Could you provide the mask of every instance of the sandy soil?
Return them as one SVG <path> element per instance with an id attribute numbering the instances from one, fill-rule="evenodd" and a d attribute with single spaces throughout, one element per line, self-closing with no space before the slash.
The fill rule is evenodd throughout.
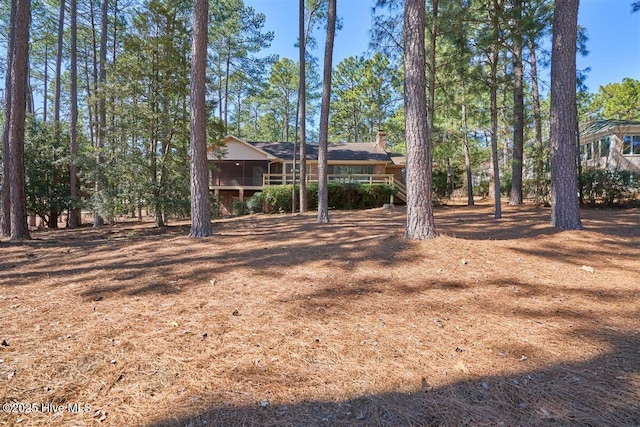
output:
<path id="1" fill-rule="evenodd" d="M 412 425 L 640 426 L 640 210 L 584 210 L 584 231 L 558 231 L 548 226 L 549 209 L 532 206 L 504 207 L 504 220 L 494 220 L 489 204 L 475 207 L 440 207 L 435 214 L 441 236 L 433 241 L 409 242 L 402 238 L 405 216 L 402 208 L 331 213 L 331 224 L 315 224 L 315 215 L 261 215 L 215 221 L 213 238 L 189 240 L 187 223 L 175 223 L 160 231 L 148 223 L 126 223 L 104 228 L 34 232 L 32 242 L 0 244 L 0 426 L 137 426 L 253 425 L 257 426 Z"/>

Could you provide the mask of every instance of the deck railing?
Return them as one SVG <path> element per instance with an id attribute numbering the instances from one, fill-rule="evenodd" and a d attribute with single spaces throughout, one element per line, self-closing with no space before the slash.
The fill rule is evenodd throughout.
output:
<path id="1" fill-rule="evenodd" d="M 395 196 L 396 197 L 403 202 L 407 202 L 406 197 L 407 190 L 405 184 L 403 184 L 400 180 L 394 179 L 393 182 L 396 187 L 397 187 L 398 191 Z"/>
<path id="2" fill-rule="evenodd" d="M 394 182 L 394 178 L 393 174 L 333 174 L 327 176 L 328 182 L 354 183 L 363 184 L 381 184 L 392 185 Z M 293 183 L 293 174 L 263 174 L 263 186 L 273 186 L 284 185 Z M 318 175 L 306 175 L 306 183 L 314 183 L 318 182 Z M 296 175 L 296 180 L 299 180 L 299 175 Z"/>

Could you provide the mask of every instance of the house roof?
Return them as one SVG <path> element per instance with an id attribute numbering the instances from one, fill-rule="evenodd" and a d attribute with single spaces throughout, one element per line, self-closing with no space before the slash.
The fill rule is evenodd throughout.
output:
<path id="1" fill-rule="evenodd" d="M 381 162 L 391 163 L 391 159 L 387 153 L 373 143 L 330 143 L 328 146 L 328 160 L 333 161 L 358 161 Z M 291 159 L 294 154 L 294 144 L 291 142 L 249 142 L 252 146 L 273 156 L 284 160 Z M 306 145 L 306 160 L 317 160 L 319 147 L 317 143 L 308 143 Z M 296 158 L 299 151 L 299 144 L 296 144 Z"/>
<path id="2" fill-rule="evenodd" d="M 640 126 L 640 122 L 636 121 L 623 120 L 613 119 L 598 119 L 583 126 L 581 130 L 581 135 L 586 136 L 593 135 L 604 131 L 611 130 L 616 130 L 616 128 L 624 127 L 629 126 Z"/>

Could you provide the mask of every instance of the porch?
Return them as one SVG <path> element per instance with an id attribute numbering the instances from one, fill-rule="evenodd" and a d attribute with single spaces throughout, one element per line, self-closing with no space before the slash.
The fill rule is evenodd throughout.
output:
<path id="1" fill-rule="evenodd" d="M 348 183 L 367 184 L 375 184 L 394 185 L 394 174 L 330 174 L 326 176 L 328 182 Z M 270 174 L 268 173 L 263 175 L 262 186 L 272 186 L 292 184 L 294 180 L 294 174 Z M 307 174 L 305 182 L 308 183 L 317 183 L 319 178 L 317 174 Z M 297 182 L 299 179 L 299 175 L 295 176 Z"/>

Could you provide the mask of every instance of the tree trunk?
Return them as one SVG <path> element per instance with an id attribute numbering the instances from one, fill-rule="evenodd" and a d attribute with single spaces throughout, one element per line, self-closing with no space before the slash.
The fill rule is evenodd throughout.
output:
<path id="1" fill-rule="evenodd" d="M 78 152 L 77 134 L 78 108 L 77 96 L 78 92 L 77 61 L 77 0 L 70 0 L 71 51 L 70 55 L 71 65 L 71 91 L 70 95 L 71 111 L 71 118 L 70 131 L 71 135 L 70 148 L 71 159 L 70 164 L 70 203 L 68 224 L 69 228 L 77 228 L 80 224 L 80 209 L 76 206 L 78 202 L 77 168 L 76 164 Z"/>
<path id="2" fill-rule="evenodd" d="M 111 64 L 111 68 L 114 69 L 116 64 L 117 52 L 117 46 L 118 42 L 117 38 L 118 34 L 117 32 L 118 26 L 118 4 L 117 0 L 112 0 L 113 8 L 113 38 L 111 46 L 112 47 Z M 110 99 L 110 103 L 112 106 L 110 113 L 110 118 L 109 122 L 112 128 L 116 127 L 115 126 L 115 95 L 111 92 Z"/>
<path id="3" fill-rule="evenodd" d="M 205 94 L 206 86 L 207 40 L 208 8 L 208 0 L 194 0 L 193 21 L 190 98 L 191 120 L 190 124 L 191 136 L 191 227 L 189 236 L 194 238 L 211 236 L 212 232 L 211 225 L 211 215 L 209 203 L 209 195 L 207 161 L 206 116 Z"/>
<path id="4" fill-rule="evenodd" d="M 63 48 L 64 25 L 65 5 L 65 0 L 60 0 L 59 21 L 58 27 L 57 42 L 56 68 L 55 75 L 54 109 L 54 125 L 56 128 L 59 126 L 60 114 L 61 80 Z"/>
<path id="5" fill-rule="evenodd" d="M 576 117 L 575 126 L 575 134 L 576 138 L 575 145 L 575 159 L 577 170 L 578 195 L 578 199 L 580 204 L 584 203 L 583 184 L 582 186 L 583 176 L 583 171 L 581 158 L 580 153 L 580 132 L 579 119 L 578 106 L 576 101 L 575 110 Z"/>
<path id="6" fill-rule="evenodd" d="M 94 147 L 97 147 L 98 121 L 98 103 L 96 97 L 98 90 L 98 47 L 96 33 L 95 12 L 93 7 L 89 7 L 90 19 L 91 44 L 90 46 L 91 50 L 92 64 L 91 70 L 89 68 L 88 61 L 89 55 L 86 51 L 85 59 L 87 79 L 87 98 L 93 100 L 93 102 L 88 102 L 87 107 L 89 119 L 89 130 L 91 141 Z M 91 71 L 91 80 L 90 81 L 89 71 Z"/>
<path id="7" fill-rule="evenodd" d="M 106 69 L 108 26 L 108 0 L 102 0 L 101 7 L 101 25 L 98 88 L 97 94 L 98 98 L 98 129 L 96 141 L 96 177 L 94 185 L 94 197 L 98 202 L 98 206 L 94 206 L 94 227 L 98 227 L 104 225 L 104 219 L 101 210 L 103 186 L 102 181 L 102 156 L 101 151 L 104 146 L 106 131 Z"/>
<path id="8" fill-rule="evenodd" d="M 285 103 L 285 107 L 284 109 L 285 111 L 283 119 L 283 123 L 284 141 L 289 143 L 290 139 L 289 132 L 290 130 L 289 128 L 290 120 L 289 112 L 290 108 L 289 99 L 287 96 Z M 299 107 L 299 102 L 298 104 L 298 109 Z"/>
<path id="9" fill-rule="evenodd" d="M 92 95 L 91 80 L 89 72 L 90 70 L 88 59 L 89 57 L 89 53 L 86 46 L 84 51 L 85 57 L 84 65 L 85 79 L 85 87 L 86 95 L 87 99 L 91 99 Z M 87 112 L 88 120 L 89 140 L 93 143 L 95 139 L 94 124 L 94 107 L 95 103 L 91 102 L 87 102 Z"/>
<path id="10" fill-rule="evenodd" d="M 47 223 L 47 228 L 50 229 L 58 229 L 59 214 L 57 210 L 53 208 L 49 210 L 48 220 L 46 221 Z"/>
<path id="11" fill-rule="evenodd" d="M 55 81 L 54 104 L 54 137 L 59 143 L 61 136 L 60 122 L 61 110 L 61 81 L 64 38 L 65 0 L 61 0 L 60 3 L 58 28 L 57 39 L 57 49 L 56 62 Z M 49 212 L 49 218 L 47 222 L 47 227 L 51 229 L 57 229 L 57 212 L 52 209 Z M 51 180 L 57 183 L 58 178 L 54 171 L 54 175 Z"/>
<path id="12" fill-rule="evenodd" d="M 318 170 L 318 212 L 317 221 L 320 223 L 329 223 L 328 204 L 328 179 L 327 175 L 328 145 L 328 132 L 331 91 L 332 69 L 332 60 L 335 36 L 336 16 L 336 0 L 329 0 L 327 31 L 324 58 L 324 63 L 321 110 L 319 141 Z"/>
<path id="13" fill-rule="evenodd" d="M 27 68 L 27 72 L 26 95 L 26 112 L 31 116 L 35 116 L 35 103 L 33 93 L 33 89 L 31 83 L 31 65 L 32 64 L 28 63 Z"/>
<path id="14" fill-rule="evenodd" d="M 13 27 L 13 49 L 11 65 L 11 111 L 9 123 L 9 146 L 8 155 L 10 159 L 9 177 L 10 181 L 10 212 L 11 240 L 30 239 L 27 222 L 24 159 L 24 142 L 27 90 L 29 50 L 30 0 L 15 0 L 15 23 Z"/>
<path id="15" fill-rule="evenodd" d="M 522 53 L 523 49 L 522 34 L 518 28 L 514 28 L 513 68 L 514 80 L 514 90 L 513 94 L 514 100 L 513 150 L 512 169 L 512 182 L 509 205 L 519 205 L 523 203 L 523 172 L 524 130 L 524 100 L 523 77 L 523 66 Z M 516 26 L 522 23 L 522 0 L 514 0 L 514 11 Z"/>
<path id="16" fill-rule="evenodd" d="M 544 187 L 544 145 L 542 133 L 542 121 L 540 95 L 539 88 L 537 67 L 536 48 L 534 38 L 529 41 L 530 58 L 529 59 L 531 70 L 531 78 L 533 107 L 533 111 L 535 135 L 535 146 L 538 152 L 534 161 L 534 173 L 536 184 L 536 196 L 538 197 L 542 195 Z"/>
<path id="17" fill-rule="evenodd" d="M 222 78 L 220 77 L 216 88 L 218 96 L 218 118 L 220 123 L 224 123 L 223 108 L 223 95 L 222 82 Z M 221 57 L 218 57 L 217 62 L 218 69 L 221 70 L 222 68 Z M 226 135 L 227 130 L 225 127 L 224 132 Z"/>
<path id="18" fill-rule="evenodd" d="M 438 30 L 438 0 L 432 0 L 432 23 L 430 39 L 429 58 L 429 63 L 428 72 L 429 70 L 427 109 L 427 114 L 426 118 L 427 122 L 427 135 L 433 135 L 434 126 L 435 104 L 436 67 L 436 53 Z"/>
<path id="19" fill-rule="evenodd" d="M 491 147 L 492 173 L 492 185 L 490 197 L 492 194 L 494 201 L 494 219 L 501 219 L 501 211 L 500 174 L 498 154 L 497 131 L 497 115 L 496 111 L 497 109 L 496 88 L 491 88 L 491 129 L 490 133 Z"/>
<path id="20" fill-rule="evenodd" d="M 565 0 L 556 2 L 553 20 L 552 53 L 551 62 L 551 107 L 550 111 L 551 173 L 551 223 L 554 227 L 562 229 L 582 229 L 580 215 L 575 156 L 576 130 L 576 58 L 577 20 L 579 0 Z"/>
<path id="21" fill-rule="evenodd" d="M 305 25 L 305 4 L 304 0 L 300 0 L 299 5 L 299 85 L 299 98 L 298 103 L 299 109 L 300 131 L 300 185 L 299 190 L 300 212 L 305 212 L 307 209 L 306 170 L 306 48 Z M 294 183 L 294 194 L 295 192 L 295 181 Z M 320 165 L 320 157 L 318 161 Z"/>
<path id="22" fill-rule="evenodd" d="M 171 140 L 169 139 L 162 143 L 162 159 L 160 165 L 160 182 L 158 186 L 159 190 L 158 195 L 158 203 L 157 220 L 160 220 L 156 223 L 160 227 L 165 227 L 167 222 L 166 213 L 164 207 L 166 203 L 165 198 L 169 173 L 169 169 L 167 160 L 171 147 Z"/>
<path id="23" fill-rule="evenodd" d="M 9 133 L 12 102 L 12 77 L 15 29 L 16 2 L 12 0 L 10 15 L 10 32 L 7 49 L 7 65 L 5 89 L 3 126 L 3 153 L 6 154 L 2 156 L 3 180 L 1 190 L 1 204 L 2 210 L 0 220 L 0 236 L 7 237 L 11 235 L 11 186 L 9 181 L 11 164 L 9 153 L 10 149 L 9 140 Z"/>
<path id="24" fill-rule="evenodd" d="M 405 83 L 404 88 L 407 161 L 407 226 L 405 232 L 405 237 L 413 240 L 422 240 L 437 237 L 433 216 L 432 195 L 431 136 L 429 133 L 426 118 L 427 114 L 425 60 L 426 53 L 425 48 L 425 2 L 421 0 L 406 0 L 404 11 L 404 57 Z"/>
<path id="25" fill-rule="evenodd" d="M 49 48 L 48 44 L 45 45 L 44 60 L 43 93 L 43 122 L 47 122 L 48 118 L 48 74 Z"/>
<path id="26" fill-rule="evenodd" d="M 497 93 L 498 89 L 497 74 L 498 61 L 499 57 L 498 46 L 499 41 L 498 39 L 499 23 L 497 18 L 498 12 L 498 5 L 496 0 L 493 0 L 493 7 L 492 26 L 494 37 L 490 55 L 490 104 L 491 126 L 491 146 L 493 169 L 493 185 L 495 209 L 494 214 L 495 219 L 501 219 L 501 201 L 498 150 L 498 116 Z"/>
<path id="27" fill-rule="evenodd" d="M 462 108 L 462 119 L 463 135 L 463 139 L 465 162 L 465 168 L 467 192 L 467 206 L 474 206 L 473 183 L 471 166 L 468 133 L 467 120 L 466 105 L 467 104 L 463 103 Z"/>
<path id="28" fill-rule="evenodd" d="M 230 50 L 227 54 L 225 68 L 225 78 L 224 101 L 224 125 L 225 133 L 229 132 L 228 131 L 228 107 L 229 87 L 230 71 L 231 55 Z"/>

